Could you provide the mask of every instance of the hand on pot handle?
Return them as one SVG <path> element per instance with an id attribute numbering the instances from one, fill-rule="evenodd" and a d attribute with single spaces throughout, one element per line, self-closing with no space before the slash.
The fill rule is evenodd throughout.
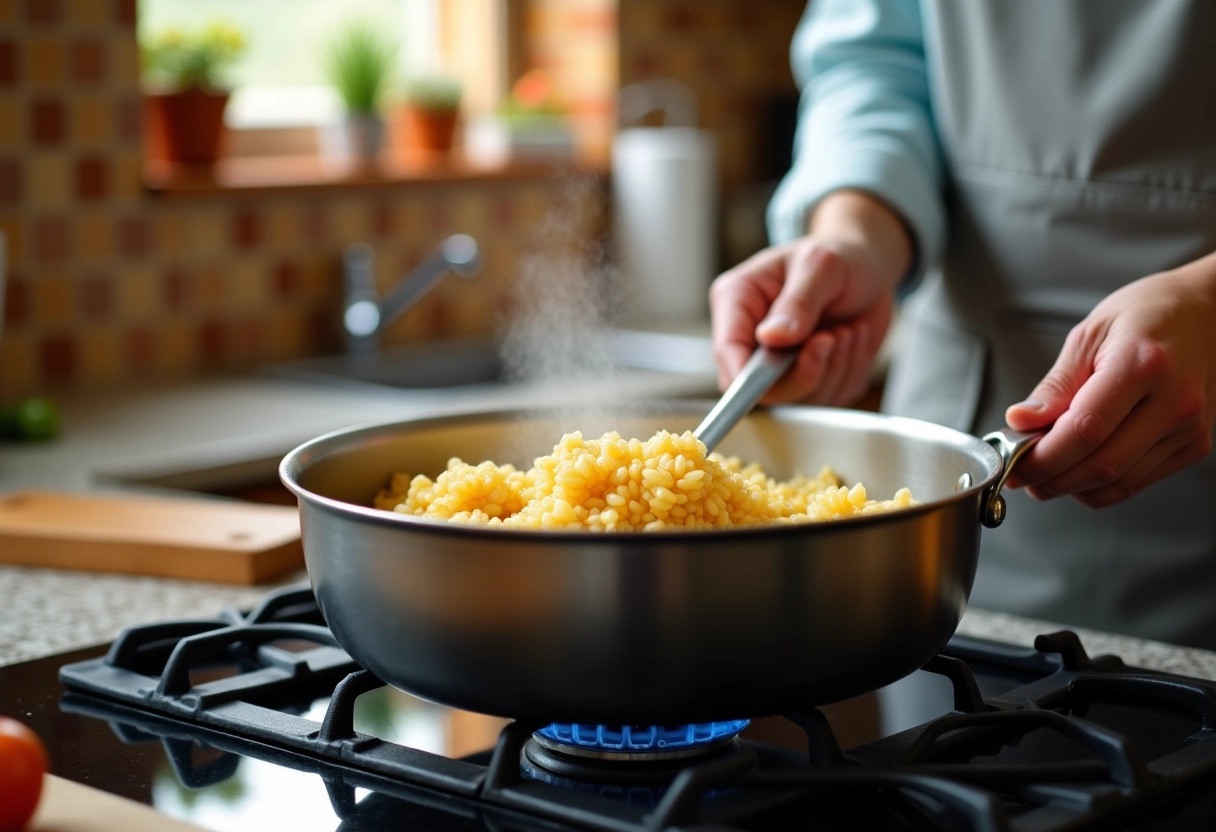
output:
<path id="1" fill-rule="evenodd" d="M 996 483 L 986 493 L 981 510 L 981 523 L 990 528 L 995 528 L 1003 523 L 1006 512 L 1006 504 L 1001 492 L 1013 473 L 1016 465 L 1033 446 L 1045 435 L 1045 431 L 1030 432 L 994 431 L 984 436 L 983 440 L 993 447 L 1001 457 L 1002 463 L 1001 473 Z"/>
<path id="2" fill-rule="evenodd" d="M 1145 277 L 1125 286 L 1108 296 L 1070 333 L 1055 364 L 1026 401 L 1009 407 L 1005 419 L 1014 430 L 1046 430 L 1043 439 L 1010 477 L 1009 487 L 1024 487 L 1036 500 L 1068 495 L 1094 509 L 1122 502 L 1154 483 L 1196 463 L 1210 452 L 1216 413 L 1216 253 L 1173 270 Z"/>

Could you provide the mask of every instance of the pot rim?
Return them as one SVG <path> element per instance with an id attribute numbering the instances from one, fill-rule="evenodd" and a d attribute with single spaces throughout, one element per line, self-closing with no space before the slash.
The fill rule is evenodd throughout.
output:
<path id="1" fill-rule="evenodd" d="M 885 513 L 836 519 L 829 522 L 758 525 L 723 529 L 677 530 L 656 532 L 630 531 L 596 533 L 583 530 L 531 530 L 451 523 L 445 520 L 402 514 L 323 496 L 300 485 L 299 477 L 309 466 L 359 442 L 408 427 L 446 426 L 490 420 L 514 421 L 521 418 L 554 417 L 552 407 L 488 408 L 365 423 L 329 431 L 305 442 L 288 452 L 279 464 L 279 479 L 300 501 L 302 510 L 304 503 L 364 522 L 409 529 L 413 532 L 520 541 L 617 545 L 622 542 L 675 543 L 727 538 L 802 536 L 820 529 L 842 529 L 860 526 L 875 527 L 934 512 L 963 501 L 977 499 L 1000 478 L 1004 466 L 1000 452 L 985 440 L 945 426 L 908 417 L 864 411 L 806 405 L 758 406 L 752 413 L 784 414 L 810 412 L 830 425 L 869 422 L 876 426 L 901 428 L 911 436 L 939 440 L 988 456 L 990 474 L 950 496 Z M 713 404 L 697 400 L 644 402 L 632 407 L 618 408 L 624 413 L 643 415 L 662 409 L 700 414 Z M 977 511 L 977 526 L 982 522 Z"/>

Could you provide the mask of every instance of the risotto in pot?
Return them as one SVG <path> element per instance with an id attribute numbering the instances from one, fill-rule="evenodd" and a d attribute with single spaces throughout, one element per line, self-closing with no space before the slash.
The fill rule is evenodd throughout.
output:
<path id="1" fill-rule="evenodd" d="M 901 488 L 888 500 L 871 500 L 861 482 L 847 487 L 829 467 L 823 467 L 813 479 L 800 475 L 785 481 L 775 481 L 756 464 L 745 464 L 738 458 L 706 453 L 706 448 L 690 431 L 678 434 L 661 431 L 647 440 L 625 439 L 614 431 L 590 440 L 577 431 L 564 436 L 550 455 L 539 457 L 528 471 L 488 461 L 473 465 L 454 457 L 434 480 L 422 474 L 395 473 L 374 501 L 377 508 L 458 523 L 527 529 L 613 531 L 699 530 L 779 523 L 817 522 L 894 510 L 916 504 L 907 488 Z"/>

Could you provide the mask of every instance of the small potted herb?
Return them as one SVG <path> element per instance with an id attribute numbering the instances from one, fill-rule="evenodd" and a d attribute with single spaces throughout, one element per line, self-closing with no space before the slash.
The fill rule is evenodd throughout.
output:
<path id="1" fill-rule="evenodd" d="M 380 109 L 382 98 L 392 73 L 396 54 L 396 45 L 369 21 L 350 22 L 330 44 L 326 55 L 325 70 L 330 82 L 342 100 L 346 113 L 343 123 L 329 133 L 331 150 L 341 158 L 367 162 L 377 157 L 383 141 L 384 124 Z"/>
<path id="2" fill-rule="evenodd" d="M 470 124 L 466 136 L 466 149 L 476 163 L 499 164 L 512 159 L 572 157 L 575 149 L 573 133 L 566 113 L 550 77 L 544 70 L 534 69 L 521 76 L 512 86 L 510 94 L 495 113 Z"/>
<path id="3" fill-rule="evenodd" d="M 141 68 L 146 90 L 145 111 L 150 155 L 172 162 L 191 164 L 211 164 L 219 157 L 224 131 L 223 116 L 230 93 L 224 74 L 245 51 L 246 43 L 241 31 L 226 23 L 216 22 L 194 31 L 167 29 L 141 42 Z"/>
<path id="4" fill-rule="evenodd" d="M 401 117 L 401 131 L 407 146 L 428 151 L 444 153 L 451 149 L 458 120 L 463 93 L 463 85 L 460 80 L 447 75 L 435 73 L 415 76 L 406 79 L 401 89 L 401 104 L 397 111 Z"/>

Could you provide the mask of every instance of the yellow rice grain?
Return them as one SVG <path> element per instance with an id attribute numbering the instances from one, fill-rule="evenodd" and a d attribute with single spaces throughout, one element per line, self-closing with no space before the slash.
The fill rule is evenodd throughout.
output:
<path id="1" fill-rule="evenodd" d="M 538 457 L 528 471 L 487 461 L 474 465 L 454 457 L 436 478 L 395 472 L 373 502 L 377 508 L 450 522 L 527 529 L 618 531 L 727 528 L 777 523 L 817 522 L 902 509 L 916 503 L 907 488 L 900 488 L 890 500 L 871 500 L 863 483 L 846 486 L 830 467 L 824 466 L 814 478 L 800 474 L 781 482 L 769 477 L 760 466 L 716 453 L 706 455 L 705 446 L 690 433 L 659 432 L 647 440 L 624 439 L 614 431 L 592 440 L 577 432 L 564 435 L 550 455 Z"/>

